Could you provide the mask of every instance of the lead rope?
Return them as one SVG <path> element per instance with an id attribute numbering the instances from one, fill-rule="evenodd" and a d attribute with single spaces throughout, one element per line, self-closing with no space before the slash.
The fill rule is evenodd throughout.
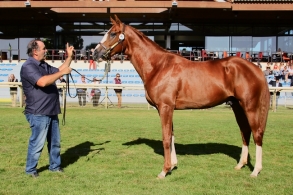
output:
<path id="1" fill-rule="evenodd" d="M 74 81 L 72 77 L 71 73 L 66 75 L 66 83 L 64 97 L 63 112 L 62 123 L 63 127 L 65 125 L 66 111 L 66 101 L 67 103 L 66 99 L 67 93 L 68 91 L 68 95 L 72 98 L 75 98 L 77 95 L 77 89 L 76 89 Z M 70 92 L 69 83 L 69 76 L 70 76 L 76 90 L 76 95 L 73 97 Z M 103 76 L 100 80 L 103 80 L 108 72 L 110 68 L 110 61 L 108 60 L 105 67 L 105 72 Z M 80 75 L 82 76 L 82 74 L 77 71 L 78 70 L 72 69 L 74 71 Z M 87 80 L 92 81 L 93 81 L 93 80 L 86 77 L 85 77 Z"/>
<path id="2" fill-rule="evenodd" d="M 65 121 L 66 109 L 66 101 L 67 103 L 66 99 L 67 93 L 67 88 L 66 88 L 69 84 L 69 74 L 67 74 L 66 77 L 66 85 L 64 91 L 65 89 L 64 97 L 63 108 L 63 112 L 62 125 L 64 126 L 65 125 Z"/>

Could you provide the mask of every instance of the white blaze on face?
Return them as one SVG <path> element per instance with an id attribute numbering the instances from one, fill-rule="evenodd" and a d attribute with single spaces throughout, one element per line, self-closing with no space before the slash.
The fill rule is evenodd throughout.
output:
<path id="1" fill-rule="evenodd" d="M 103 36 L 102 40 L 99 42 L 99 44 L 96 46 L 95 50 L 99 48 L 101 44 L 103 44 L 106 40 L 111 29 L 112 29 L 112 27 L 107 31 L 107 33 L 105 33 L 105 35 Z M 102 43 L 100 44 L 100 43 Z"/>

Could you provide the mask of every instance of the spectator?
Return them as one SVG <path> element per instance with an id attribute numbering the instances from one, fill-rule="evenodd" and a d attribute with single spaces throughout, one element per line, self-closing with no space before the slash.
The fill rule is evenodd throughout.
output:
<path id="1" fill-rule="evenodd" d="M 89 71 L 92 67 L 93 70 L 96 70 L 96 63 L 93 59 L 93 55 L 94 49 L 93 48 L 89 51 L 90 53 L 90 58 Z"/>
<path id="2" fill-rule="evenodd" d="M 80 107 L 82 107 L 86 106 L 86 94 L 87 88 L 77 88 L 77 92 L 79 104 Z M 85 77 L 83 74 L 81 77 L 81 82 L 79 83 L 83 84 L 86 84 Z"/>
<path id="3" fill-rule="evenodd" d="M 23 64 L 20 71 L 21 81 L 23 86 L 23 90 L 26 97 L 26 106 L 24 112 L 26 118 L 30 125 L 31 131 L 31 136 L 29 140 L 26 167 L 25 172 L 33 177 L 38 177 L 37 169 L 36 169 L 40 155 L 47 139 L 47 143 L 49 156 L 49 170 L 53 172 L 64 172 L 61 167 L 60 144 L 60 135 L 58 114 L 61 114 L 58 90 L 56 86 L 55 81 L 63 75 L 71 73 L 71 69 L 70 66 L 72 59 L 74 47 L 67 45 L 66 48 L 68 57 L 62 65 L 58 68 L 51 66 L 45 62 L 46 50 L 45 44 L 40 40 L 33 40 L 28 43 L 27 49 L 27 53 L 29 57 Z"/>
<path id="4" fill-rule="evenodd" d="M 275 77 L 275 80 L 271 80 L 269 83 L 269 85 L 271 85 L 273 87 L 282 87 L 282 85 L 279 81 L 279 78 L 277 77 Z M 277 90 L 276 95 L 276 110 L 278 106 L 278 101 L 280 94 L 281 89 L 279 90 Z M 273 95 L 274 93 L 272 92 L 270 92 L 271 105 L 272 107 L 272 103 Z"/>
<path id="5" fill-rule="evenodd" d="M 273 70 L 272 71 L 274 76 L 279 78 L 280 80 L 281 75 L 278 63 L 275 63 L 273 67 Z"/>
<path id="6" fill-rule="evenodd" d="M 257 62 L 257 66 L 262 70 L 262 66 L 260 62 Z"/>
<path id="7" fill-rule="evenodd" d="M 17 97 L 17 87 L 10 87 L 10 92 L 12 107 L 16 107 Z M 18 79 L 16 79 L 14 74 L 10 74 L 9 79 L 8 77 L 8 82 L 18 82 Z"/>
<path id="8" fill-rule="evenodd" d="M 268 66 L 265 68 L 267 69 L 263 71 L 264 75 L 265 76 L 269 76 L 271 71 L 270 68 L 270 66 Z"/>
<path id="9" fill-rule="evenodd" d="M 273 67 L 273 70 L 279 70 L 279 66 L 277 62 L 276 61 Z"/>
<path id="10" fill-rule="evenodd" d="M 290 88 L 291 87 L 293 87 L 293 80 L 291 80 Z M 293 92 L 291 92 L 292 97 L 293 96 Z"/>
<path id="11" fill-rule="evenodd" d="M 98 105 L 101 93 L 101 90 L 98 88 L 94 87 L 93 89 L 92 87 L 91 93 L 93 105 L 93 107 L 97 107 Z M 93 84 L 99 84 L 101 80 L 99 80 L 95 78 L 93 80 Z"/>
<path id="12" fill-rule="evenodd" d="M 288 79 L 291 79 L 292 81 L 293 71 L 293 65 L 290 63 L 288 63 L 288 66 L 287 71 L 285 75 L 285 82 L 288 82 Z"/>
<path id="13" fill-rule="evenodd" d="M 279 68 L 280 71 L 282 71 L 286 65 L 286 62 L 285 64 L 282 62 L 281 61 Z"/>
<path id="14" fill-rule="evenodd" d="M 115 92 L 118 99 L 118 108 L 121 108 L 122 96 L 122 89 L 114 89 Z M 122 82 L 120 78 L 120 74 L 118 72 L 116 75 L 116 78 L 114 78 L 114 83 L 117 84 L 122 84 Z"/>
<path id="15" fill-rule="evenodd" d="M 285 80 L 285 76 L 288 72 L 287 66 L 284 66 L 283 70 L 280 70 L 280 75 L 281 73 L 280 78 L 283 80 Z"/>
<path id="16" fill-rule="evenodd" d="M 245 59 L 249 61 L 252 61 L 252 58 L 249 52 L 246 52 L 245 55 Z"/>
<path id="17" fill-rule="evenodd" d="M 61 99 L 60 102 L 61 105 L 63 105 L 63 87 L 59 87 L 61 88 L 58 88 L 59 95 Z M 66 83 L 66 81 L 63 77 L 63 75 L 58 79 L 57 78 L 56 83 Z"/>

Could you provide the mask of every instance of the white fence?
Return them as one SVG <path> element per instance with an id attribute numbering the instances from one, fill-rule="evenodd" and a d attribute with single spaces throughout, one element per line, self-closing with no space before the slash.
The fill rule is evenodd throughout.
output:
<path id="1" fill-rule="evenodd" d="M 119 85 L 115 84 L 92 84 L 94 83 L 88 84 L 76 84 L 70 83 L 70 92 L 71 96 L 76 96 L 76 89 L 79 88 L 85 88 L 89 89 L 98 88 L 104 92 L 101 95 L 101 97 L 104 97 L 105 103 L 104 101 L 105 107 L 106 108 L 108 108 L 109 102 L 109 93 L 110 95 L 110 92 L 112 97 L 114 93 L 114 89 L 123 89 L 123 91 L 128 90 L 126 91 L 141 90 L 145 91 L 144 90 L 144 86 L 140 84 L 123 84 Z M 0 82 L 0 88 L 7 88 L 7 91 L 9 91 L 9 87 L 18 87 L 19 105 L 22 106 L 23 104 L 23 96 L 19 94 L 23 94 L 22 86 L 22 82 Z M 140 98 L 141 99 L 139 103 L 147 103 L 146 99 L 145 98 L 145 94 L 141 94 L 139 95 L 135 95 L 132 97 L 128 97 L 128 102 L 131 102 L 131 98 L 136 99 Z M 65 89 L 67 84 L 63 83 L 59 83 L 55 85 L 59 88 L 61 88 Z M 65 90 L 63 90 L 63 98 L 62 102 L 64 102 L 65 96 Z M 71 97 L 69 100 L 69 95 L 67 94 L 66 99 L 67 101 L 70 100 L 72 101 Z M 138 102 L 136 101 L 132 101 L 136 103 Z M 0 96 L 0 101 L 1 99 L 1 94 Z M 3 99 L 3 95 L 2 93 L 2 97 Z M 86 90 L 89 91 L 91 90 Z M 6 98 L 7 100 L 7 95 Z"/>
<path id="2" fill-rule="evenodd" d="M 76 88 L 85 88 L 90 89 L 95 88 L 104 89 L 105 94 L 103 94 L 105 101 L 105 108 L 108 108 L 108 103 L 109 91 L 114 89 L 133 90 L 144 90 L 144 86 L 141 84 L 123 84 L 119 85 L 115 84 L 92 84 L 94 83 L 88 84 L 75 84 L 71 83 L 70 86 L 70 92 L 74 97 L 76 93 Z M 281 89 L 282 94 L 279 99 L 278 102 L 279 105 L 285 105 L 285 108 L 289 103 L 289 105 L 293 105 L 292 101 L 293 99 L 292 93 L 293 91 L 293 87 L 269 87 L 269 91 L 274 92 L 272 107 L 273 111 L 276 111 L 276 91 Z M 23 93 L 22 87 L 22 83 L 20 82 L 0 82 L 0 88 L 5 88 L 9 89 L 9 87 L 18 87 L 19 89 L 19 94 Z M 67 84 L 63 83 L 58 83 L 56 87 L 65 89 Z M 22 95 L 19 95 L 19 99 L 20 105 L 21 107 L 23 104 L 23 100 Z M 63 90 L 63 101 L 64 103 L 65 94 L 65 90 Z M 0 94 L 0 98 L 1 100 L 1 96 Z M 68 93 L 67 96 L 68 98 Z"/>

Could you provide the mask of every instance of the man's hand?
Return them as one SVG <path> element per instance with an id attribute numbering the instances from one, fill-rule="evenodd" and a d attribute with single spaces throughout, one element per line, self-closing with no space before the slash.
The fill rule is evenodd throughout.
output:
<path id="1" fill-rule="evenodd" d="M 73 46 L 69 46 L 69 43 L 66 44 L 66 49 L 68 57 L 73 58 L 74 54 L 74 47 Z"/>
<path id="2" fill-rule="evenodd" d="M 61 71 L 63 75 L 68 74 L 70 74 L 72 70 L 72 68 L 68 67 L 64 67 L 66 68 L 62 69 L 62 71 Z"/>

